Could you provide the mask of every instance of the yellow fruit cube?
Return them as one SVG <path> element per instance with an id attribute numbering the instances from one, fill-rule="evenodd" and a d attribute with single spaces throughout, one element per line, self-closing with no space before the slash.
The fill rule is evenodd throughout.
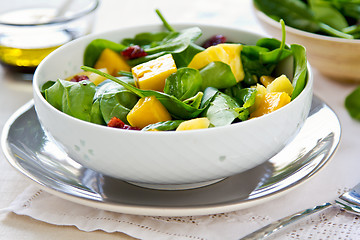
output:
<path id="1" fill-rule="evenodd" d="M 159 122 L 171 120 L 171 116 L 167 110 L 155 96 L 141 98 L 131 110 L 127 116 L 127 119 L 131 126 L 140 128 L 144 128 L 145 126 Z"/>
<path id="2" fill-rule="evenodd" d="M 279 109 L 287 104 L 291 101 L 291 97 L 285 92 L 272 92 L 270 93 L 266 93 L 262 101 L 255 111 L 250 114 L 250 118 L 259 117 L 266 114 L 270 113 L 278 109 Z"/>
<path id="3" fill-rule="evenodd" d="M 257 84 L 256 89 L 257 91 L 255 99 L 255 103 L 250 107 L 250 112 L 254 112 L 260 105 L 263 101 L 264 100 L 264 96 L 267 94 L 267 90 L 266 89 L 263 85 Z"/>
<path id="4" fill-rule="evenodd" d="M 107 69 L 109 73 L 110 74 L 114 76 L 118 76 L 118 73 L 120 70 L 130 72 L 131 68 L 127 63 L 122 57 L 121 55 L 114 51 L 110 49 L 106 48 L 102 52 L 99 57 L 94 66 L 94 68 L 98 69 L 107 68 Z"/>
<path id="5" fill-rule="evenodd" d="M 268 92 L 285 92 L 290 96 L 291 96 L 294 89 L 291 82 L 290 81 L 285 75 L 282 75 L 278 77 L 267 86 L 266 88 Z"/>
<path id="6" fill-rule="evenodd" d="M 94 83 L 96 85 L 98 85 L 108 78 L 104 77 L 92 72 L 90 72 L 90 74 L 88 76 L 90 81 Z M 107 69 L 105 68 L 101 68 L 103 69 L 97 69 L 105 73 L 109 73 Z"/>
<path id="7" fill-rule="evenodd" d="M 264 76 L 266 75 L 262 76 L 261 75 L 260 79 L 259 79 L 262 84 L 266 87 L 271 83 L 272 83 L 275 78 L 271 76 Z"/>
<path id="8" fill-rule="evenodd" d="M 205 117 L 201 118 L 197 118 L 189 120 L 183 122 L 177 127 L 176 131 L 192 130 L 197 129 L 204 129 L 209 127 L 210 123 L 210 121 Z"/>
<path id="9" fill-rule="evenodd" d="M 174 60 L 171 54 L 167 54 L 156 59 L 143 63 L 132 68 L 132 72 L 136 86 L 140 89 L 163 91 L 165 85 L 165 81 L 168 76 L 177 71 L 176 65 Z"/>
<path id="10" fill-rule="evenodd" d="M 225 44 L 220 44 L 212 46 L 197 54 L 194 57 L 188 66 L 191 68 L 200 69 L 204 67 L 210 63 L 216 61 L 220 61 L 229 65 L 234 75 L 237 82 L 238 82 L 244 79 L 244 72 L 240 56 L 243 46 L 240 44 L 231 44 L 223 43 Z"/>

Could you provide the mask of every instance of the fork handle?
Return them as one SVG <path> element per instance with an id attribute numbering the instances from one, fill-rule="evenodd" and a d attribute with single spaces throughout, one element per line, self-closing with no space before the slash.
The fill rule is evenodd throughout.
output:
<path id="1" fill-rule="evenodd" d="M 240 239 L 243 240 L 251 240 L 258 239 L 258 240 L 267 238 L 268 237 L 272 234 L 297 221 L 312 214 L 316 213 L 325 209 L 333 205 L 330 203 L 325 203 L 325 204 L 317 206 L 313 208 L 308 209 L 301 211 L 289 216 L 285 217 L 267 225 L 260 229 Z"/>

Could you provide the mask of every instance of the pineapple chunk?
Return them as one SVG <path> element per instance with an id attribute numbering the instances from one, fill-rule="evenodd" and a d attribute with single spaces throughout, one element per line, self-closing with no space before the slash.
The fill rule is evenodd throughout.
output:
<path id="1" fill-rule="evenodd" d="M 110 49 L 106 48 L 102 52 L 100 56 L 96 62 L 94 66 L 94 68 L 98 69 L 107 68 L 109 74 L 114 75 L 112 76 L 117 76 L 119 71 L 125 71 L 130 72 L 131 68 L 123 58 L 119 54 L 114 51 Z"/>
<path id="2" fill-rule="evenodd" d="M 189 120 L 183 122 L 177 127 L 176 131 L 192 130 L 197 129 L 204 129 L 209 127 L 210 123 L 210 121 L 205 117 L 201 118 L 197 118 Z"/>
<path id="3" fill-rule="evenodd" d="M 263 100 L 260 104 L 256 109 L 255 111 L 250 114 L 250 118 L 259 117 L 266 114 L 270 113 L 278 109 L 279 109 L 287 104 L 291 101 L 291 97 L 285 92 L 269 92 L 271 93 L 266 93 Z"/>
<path id="4" fill-rule="evenodd" d="M 241 51 L 243 47 L 241 44 L 229 44 L 223 43 L 225 44 L 220 44 L 212 46 L 197 54 L 194 57 L 188 66 L 191 68 L 200 69 L 211 63 L 209 62 L 220 61 L 229 65 L 234 75 L 237 82 L 238 82 L 244 79 L 244 72 L 240 56 Z"/>
<path id="5" fill-rule="evenodd" d="M 131 126 L 140 128 L 144 128 L 145 126 L 159 122 L 171 120 L 171 116 L 167 110 L 155 96 L 141 98 L 131 110 L 127 116 L 127 119 Z"/>
<path id="6" fill-rule="evenodd" d="M 285 75 L 282 75 L 278 77 L 268 85 L 267 86 L 266 88 L 268 92 L 285 92 L 290 96 L 291 96 L 294 89 L 290 81 Z"/>
<path id="7" fill-rule="evenodd" d="M 149 90 L 163 91 L 165 85 L 165 81 L 168 76 L 177 71 L 176 65 L 174 60 L 171 54 L 167 54 L 156 59 L 143 63 L 132 68 L 132 72 L 135 82 L 137 88 Z"/>

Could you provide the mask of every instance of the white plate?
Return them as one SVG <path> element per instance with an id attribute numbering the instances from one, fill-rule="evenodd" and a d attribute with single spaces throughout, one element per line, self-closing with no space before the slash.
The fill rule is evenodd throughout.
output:
<path id="1" fill-rule="evenodd" d="M 8 161 L 13 167 L 24 175 L 40 185 L 44 190 L 65 199 L 85 205 L 111 211 L 131 214 L 165 216 L 183 216 L 213 214 L 232 211 L 249 207 L 276 197 L 302 183 L 321 169 L 329 160 L 335 151 L 340 140 L 341 130 L 339 121 L 335 113 L 322 101 L 314 96 L 311 111 L 302 129 L 291 143 L 275 156 L 263 164 L 257 167 L 237 175 L 232 176 L 217 183 L 199 188 L 187 190 L 156 190 L 139 187 L 126 182 L 103 175 L 82 166 L 73 159 L 69 158 L 62 148 L 53 141 L 51 136 L 43 130 L 38 120 L 32 101 L 22 107 L 9 119 L 4 128 L 2 138 L 2 147 Z"/>

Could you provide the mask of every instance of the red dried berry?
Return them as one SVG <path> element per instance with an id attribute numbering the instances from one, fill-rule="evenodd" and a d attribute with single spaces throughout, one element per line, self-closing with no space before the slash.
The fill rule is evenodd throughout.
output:
<path id="1" fill-rule="evenodd" d="M 127 59 L 133 59 L 143 57 L 148 55 L 145 51 L 145 50 L 141 48 L 141 47 L 137 45 L 134 45 L 127 48 L 121 52 L 122 56 L 126 58 Z"/>
<path id="2" fill-rule="evenodd" d="M 139 128 L 130 126 L 124 123 L 123 121 L 116 117 L 113 117 L 109 122 L 107 125 L 109 127 L 118 128 L 128 130 L 140 130 Z"/>
<path id="3" fill-rule="evenodd" d="M 89 77 L 85 75 L 76 75 L 69 81 L 74 82 L 79 82 L 85 80 L 89 80 Z"/>
<path id="4" fill-rule="evenodd" d="M 212 37 L 203 43 L 205 44 L 201 45 L 205 48 L 206 48 L 217 45 L 223 43 L 225 43 L 227 39 L 226 38 L 225 36 L 221 35 L 216 35 Z"/>

